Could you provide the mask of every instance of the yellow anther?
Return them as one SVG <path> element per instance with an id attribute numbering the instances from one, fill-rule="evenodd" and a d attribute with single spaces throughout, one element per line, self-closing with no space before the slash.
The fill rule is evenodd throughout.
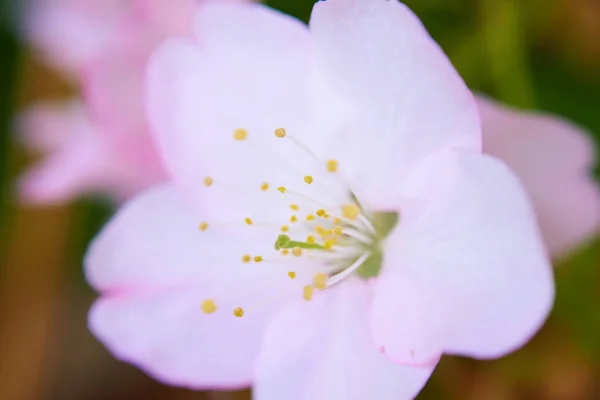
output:
<path id="1" fill-rule="evenodd" d="M 202 231 L 206 231 L 208 228 L 208 223 L 204 222 L 202 222 L 201 224 L 200 222 L 199 229 Z"/>
<path id="2" fill-rule="evenodd" d="M 327 275 L 323 273 L 317 273 L 313 278 L 313 286 L 318 289 L 322 290 L 326 288 L 327 286 Z"/>
<path id="3" fill-rule="evenodd" d="M 242 262 L 247 263 L 251 262 L 252 258 L 250 255 L 247 254 L 242 256 Z"/>
<path id="4" fill-rule="evenodd" d="M 290 271 L 289 273 L 288 271 L 288 275 L 291 279 L 295 279 L 296 277 L 296 273 L 292 271 Z"/>
<path id="5" fill-rule="evenodd" d="M 238 307 L 233 310 L 233 315 L 238 318 L 243 317 L 244 313 L 243 309 L 240 307 Z"/>
<path id="6" fill-rule="evenodd" d="M 320 209 L 316 211 L 316 213 L 319 217 L 323 217 L 326 213 L 327 212 L 323 209 Z"/>
<path id="7" fill-rule="evenodd" d="M 335 225 L 333 230 L 333 234 L 337 236 L 341 236 L 343 233 L 343 228 L 341 226 L 337 225 Z"/>
<path id="8" fill-rule="evenodd" d="M 214 182 L 213 178 L 209 177 L 205 177 L 203 181 L 203 182 L 206 187 L 208 187 L 212 186 Z"/>
<path id="9" fill-rule="evenodd" d="M 299 210 L 299 206 L 296 204 L 290 204 L 290 209 L 294 211 L 298 211 Z"/>
<path id="10" fill-rule="evenodd" d="M 316 241 L 315 237 L 311 235 L 309 235 L 308 237 L 307 235 L 306 242 L 309 244 L 314 244 Z"/>
<path id="11" fill-rule="evenodd" d="M 266 183 L 261 184 L 260 189 L 263 191 L 267 191 L 269 188 L 269 184 L 265 182 Z"/>
<path id="12" fill-rule="evenodd" d="M 328 250 L 332 249 L 335 243 L 335 240 L 331 239 L 324 241 L 323 247 L 327 250 Z"/>
<path id="13" fill-rule="evenodd" d="M 315 232 L 321 236 L 325 235 L 326 230 L 322 227 L 321 226 L 317 226 L 316 228 L 315 226 Z"/>
<path id="14" fill-rule="evenodd" d="M 253 223 L 252 219 L 250 218 L 245 218 L 244 220 L 247 225 L 252 225 Z"/>
<path id="15" fill-rule="evenodd" d="M 257 262 L 262 262 L 263 260 L 262 256 L 255 256 L 254 258 L 254 262 L 259 263 Z"/>
<path id="16" fill-rule="evenodd" d="M 292 254 L 297 257 L 300 257 L 302 254 L 302 249 L 299 247 L 294 247 L 292 250 Z"/>
<path id="17" fill-rule="evenodd" d="M 360 210 L 358 206 L 354 204 L 347 204 L 342 207 L 342 213 L 343 217 L 344 217 L 351 220 L 355 220 L 358 216 L 360 214 Z"/>
<path id="18" fill-rule="evenodd" d="M 326 212 L 322 217 L 322 218 L 327 219 L 330 217 Z"/>
<path id="19" fill-rule="evenodd" d="M 281 232 L 285 233 L 289 231 L 289 227 L 288 225 L 284 225 L 280 228 Z"/>
<path id="20" fill-rule="evenodd" d="M 289 249 L 285 248 L 281 249 L 280 250 L 281 255 L 285 256 L 289 254 Z"/>
<path id="21" fill-rule="evenodd" d="M 245 129 L 241 128 L 234 130 L 233 138 L 238 141 L 242 141 L 247 139 L 248 133 L 249 132 Z"/>
<path id="22" fill-rule="evenodd" d="M 283 186 L 281 186 L 277 188 L 278 191 L 282 193 L 285 193 L 286 192 L 286 188 Z"/>
<path id="23" fill-rule="evenodd" d="M 306 285 L 303 289 L 303 298 L 308 301 L 312 300 L 313 291 L 313 287 L 310 285 Z"/>
<path id="24" fill-rule="evenodd" d="M 283 138 L 286 136 L 286 130 L 283 128 L 277 128 L 274 132 L 276 137 Z"/>
<path id="25" fill-rule="evenodd" d="M 217 306 L 213 299 L 205 299 L 201 304 L 201 309 L 204 313 L 209 314 L 213 313 L 217 310 Z"/>
<path id="26" fill-rule="evenodd" d="M 305 183 L 310 184 L 313 182 L 313 177 L 309 175 L 305 176 L 304 179 Z"/>
<path id="27" fill-rule="evenodd" d="M 292 215 L 290 218 L 290 222 L 292 223 L 296 223 L 298 219 L 296 215 Z"/>
<path id="28" fill-rule="evenodd" d="M 310 214 L 306 216 L 306 220 L 309 221 L 311 221 L 315 219 L 315 216 L 311 214 Z"/>
<path id="29" fill-rule="evenodd" d="M 342 222 L 341 218 L 337 217 L 335 217 L 333 221 L 335 222 L 333 223 L 337 225 L 340 224 Z"/>
<path id="30" fill-rule="evenodd" d="M 332 173 L 337 171 L 338 169 L 338 161 L 334 160 L 328 160 L 326 164 L 327 170 Z"/>

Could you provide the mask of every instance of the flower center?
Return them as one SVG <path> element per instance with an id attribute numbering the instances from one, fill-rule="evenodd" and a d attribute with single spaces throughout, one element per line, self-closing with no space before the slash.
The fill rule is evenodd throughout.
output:
<path id="1" fill-rule="evenodd" d="M 311 300 L 315 290 L 325 290 L 352 275 L 366 279 L 377 276 L 380 271 L 382 260 L 381 244 L 398 222 L 398 212 L 370 212 L 365 210 L 346 182 L 342 173 L 342 167 L 338 161 L 333 159 L 322 161 L 305 145 L 287 133 L 282 127 L 274 131 L 276 138 L 290 140 L 298 148 L 309 155 L 321 168 L 326 177 L 318 175 L 303 175 L 303 182 L 307 190 L 293 191 L 283 186 L 272 186 L 267 182 L 262 183 L 258 189 L 264 192 L 275 189 L 283 196 L 289 196 L 291 200 L 286 206 L 291 212 L 285 221 L 280 221 L 279 232 L 274 239 L 273 253 L 257 255 L 246 254 L 240 255 L 243 263 L 258 263 L 271 260 L 281 265 L 290 265 L 286 275 L 292 280 L 296 280 L 300 275 L 305 276 L 300 269 L 307 264 L 296 262 L 302 260 L 310 261 L 311 271 L 316 264 L 316 272 L 311 272 L 312 277 L 302 288 L 303 299 Z M 250 138 L 246 129 L 237 129 L 233 134 L 233 140 L 243 143 Z M 202 304 L 202 310 L 209 314 L 217 310 L 216 302 L 212 299 L 207 299 Z M 210 177 L 205 177 L 204 184 L 207 188 L 215 185 L 218 181 Z M 244 309 L 235 306 L 233 315 L 241 318 L 244 314 Z M 246 217 L 243 222 L 245 226 L 255 226 L 255 221 L 250 217 Z M 203 221 L 199 226 L 200 230 L 206 231 L 210 225 Z"/>

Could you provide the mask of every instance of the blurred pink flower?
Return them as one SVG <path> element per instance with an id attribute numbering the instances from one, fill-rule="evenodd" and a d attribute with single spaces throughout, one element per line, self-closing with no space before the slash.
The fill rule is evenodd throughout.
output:
<path id="1" fill-rule="evenodd" d="M 152 184 L 163 181 L 167 177 L 152 141 L 143 108 L 143 82 L 147 60 L 153 49 L 167 37 L 191 35 L 193 15 L 197 5 L 195 0 L 178 0 L 172 3 L 159 0 L 33 0 L 28 14 L 26 36 L 41 55 L 55 66 L 66 71 L 81 85 L 84 98 L 75 102 L 83 104 L 76 107 L 68 105 L 38 105 L 22 116 L 20 127 L 26 140 L 31 140 L 30 147 L 40 147 L 36 142 L 42 137 L 55 137 L 57 146 L 41 148 L 48 153 L 48 159 L 23 176 L 20 189 L 25 200 L 34 203 L 53 203 L 66 201 L 75 196 L 90 192 L 109 194 L 121 200 Z"/>
<path id="2" fill-rule="evenodd" d="M 232 388 L 253 385 L 257 399 L 407 399 L 416 396 L 443 353 L 485 358 L 497 358 L 523 345 L 543 323 L 553 301 L 552 274 L 528 200 L 517 179 L 501 162 L 481 154 L 481 132 L 476 103 L 455 70 L 415 16 L 399 2 L 379 0 L 332 0 L 315 4 L 309 29 L 294 19 L 261 6 L 212 4 L 202 7 L 195 22 L 195 40 L 173 39 L 160 46 L 150 62 L 148 101 L 150 119 L 160 149 L 173 175 L 173 182 L 150 189 L 126 204 L 92 244 L 85 261 L 88 280 L 102 295 L 90 312 L 90 329 L 119 359 L 135 364 L 163 382 L 195 388 Z"/>
<path id="3" fill-rule="evenodd" d="M 125 200 L 149 186 L 163 179 L 165 174 L 154 145 L 148 136 L 136 135 L 115 136 L 102 132 L 100 127 L 91 123 L 82 104 L 77 102 L 40 105 L 30 108 L 20 121 L 19 128 L 26 135 L 23 139 L 28 147 L 33 151 L 48 154 L 45 159 L 22 176 L 20 189 L 23 197 L 28 201 L 34 203 L 62 203 L 82 193 L 110 193 L 116 200 Z"/>
<path id="4" fill-rule="evenodd" d="M 533 203 L 546 246 L 553 257 L 563 256 L 571 250 L 598 232 L 600 224 L 600 189 L 591 176 L 591 169 L 595 161 L 593 144 L 582 130 L 563 120 L 544 114 L 520 112 L 504 107 L 484 98 L 477 98 L 483 127 L 483 144 L 484 152 L 499 158 L 508 164 L 520 178 Z"/>

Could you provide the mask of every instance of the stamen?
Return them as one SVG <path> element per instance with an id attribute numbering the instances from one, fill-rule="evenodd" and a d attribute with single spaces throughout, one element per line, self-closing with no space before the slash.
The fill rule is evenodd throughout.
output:
<path id="1" fill-rule="evenodd" d="M 254 258 L 254 262 L 258 263 L 263 261 L 263 260 L 262 256 L 255 256 Z"/>
<path id="2" fill-rule="evenodd" d="M 208 187 L 212 186 L 214 182 L 213 178 L 209 177 L 205 177 L 203 181 L 203 182 L 206 187 Z"/>
<path id="3" fill-rule="evenodd" d="M 211 299 L 205 299 L 201 304 L 201 309 L 204 313 L 209 314 L 214 313 L 217 309 L 216 303 Z"/>
<path id="4" fill-rule="evenodd" d="M 296 257 L 300 257 L 302 254 L 302 249 L 299 247 L 297 246 L 292 249 L 292 254 Z"/>
<path id="5" fill-rule="evenodd" d="M 325 241 L 323 246 L 325 249 L 326 250 L 331 250 L 333 247 L 335 243 L 335 240 L 330 239 Z"/>
<path id="6" fill-rule="evenodd" d="M 206 231 L 208 228 L 208 223 L 206 222 L 202 222 L 201 224 L 200 222 L 199 229 L 202 231 Z"/>
<path id="7" fill-rule="evenodd" d="M 250 226 L 251 224 L 252 226 L 253 222 L 251 218 L 245 218 L 244 220 L 246 224 Z"/>
<path id="8" fill-rule="evenodd" d="M 310 214 L 306 216 L 306 220 L 309 221 L 313 221 L 315 218 L 315 216 L 311 214 Z"/>
<path id="9" fill-rule="evenodd" d="M 313 287 L 310 285 L 306 285 L 303 289 L 303 298 L 308 301 L 312 300 L 313 291 Z"/>
<path id="10" fill-rule="evenodd" d="M 296 223 L 297 221 L 298 220 L 296 215 L 292 215 L 290 218 L 290 222 L 292 223 Z"/>
<path id="11" fill-rule="evenodd" d="M 322 216 L 326 215 L 326 211 L 324 209 L 320 209 L 316 211 L 316 214 L 320 217 L 324 217 Z"/>
<path id="12" fill-rule="evenodd" d="M 283 128 L 277 128 L 274 132 L 276 137 L 283 138 L 286 136 L 286 130 Z"/>
<path id="13" fill-rule="evenodd" d="M 269 184 L 265 182 L 265 183 L 262 184 L 260 188 L 263 191 L 267 191 L 269 188 Z"/>
<path id="14" fill-rule="evenodd" d="M 362 243 L 367 245 L 371 245 L 372 241 L 370 237 L 363 234 L 360 231 L 348 228 L 343 229 L 343 234 L 350 236 L 356 239 Z"/>
<path id="15" fill-rule="evenodd" d="M 250 263 L 252 259 L 252 257 L 250 255 L 246 254 L 247 255 L 243 255 L 242 260 L 242 262 L 246 263 Z"/>
<path id="16" fill-rule="evenodd" d="M 285 233 L 289 231 L 289 226 L 287 225 L 283 225 L 280 230 L 281 230 L 281 232 Z"/>
<path id="17" fill-rule="evenodd" d="M 289 249 L 285 248 L 281 249 L 280 250 L 281 255 L 285 256 L 289 254 Z"/>
<path id="18" fill-rule="evenodd" d="M 342 207 L 342 213 L 343 217 L 348 219 L 351 220 L 356 220 L 360 213 L 360 209 L 357 205 L 353 204 L 347 204 Z"/>
<path id="19" fill-rule="evenodd" d="M 313 177 L 309 175 L 306 175 L 304 178 L 305 183 L 310 184 L 312 184 L 313 180 Z"/>
<path id="20" fill-rule="evenodd" d="M 277 189 L 279 192 L 284 193 L 286 192 L 286 188 L 283 186 L 279 186 Z"/>
<path id="21" fill-rule="evenodd" d="M 289 273 L 288 271 L 288 275 L 292 280 L 296 278 L 296 273 L 292 271 L 290 271 Z"/>
<path id="22" fill-rule="evenodd" d="M 349 267 L 337 274 L 329 278 L 327 282 L 327 288 L 339 282 L 351 274 L 357 269 L 371 256 L 371 252 L 367 252 L 362 255 Z"/>
<path id="23" fill-rule="evenodd" d="M 243 309 L 240 307 L 238 307 L 233 310 L 233 315 L 239 318 L 243 317 L 244 313 Z"/>
<path id="24" fill-rule="evenodd" d="M 298 211 L 299 210 L 299 206 L 296 204 L 290 204 L 290 209 L 294 211 Z"/>
<path id="25" fill-rule="evenodd" d="M 318 289 L 323 290 L 327 287 L 327 275 L 323 273 L 317 273 L 313 278 L 313 286 Z"/>
<path id="26" fill-rule="evenodd" d="M 314 244 L 316 241 L 315 237 L 311 235 L 310 235 L 306 238 L 306 242 L 309 244 Z"/>
<path id="27" fill-rule="evenodd" d="M 334 160 L 328 160 L 326 164 L 328 172 L 334 173 L 335 172 L 338 170 L 338 161 Z"/>
<path id="28" fill-rule="evenodd" d="M 246 140 L 248 136 L 248 131 L 245 129 L 241 128 L 234 130 L 233 138 L 238 141 L 242 141 Z"/>

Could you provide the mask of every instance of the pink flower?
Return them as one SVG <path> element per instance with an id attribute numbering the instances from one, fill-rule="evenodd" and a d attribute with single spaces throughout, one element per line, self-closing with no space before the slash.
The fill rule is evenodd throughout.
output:
<path id="1" fill-rule="evenodd" d="M 210 4 L 201 8 L 195 20 L 195 40 L 170 40 L 159 48 L 150 63 L 148 101 L 150 121 L 174 181 L 150 189 L 126 204 L 93 243 L 86 258 L 87 279 L 102 295 L 89 314 L 91 330 L 120 359 L 137 365 L 162 382 L 194 388 L 232 388 L 254 385 L 256 399 L 409 399 L 419 392 L 442 353 L 486 359 L 501 356 L 522 346 L 544 322 L 553 301 L 552 274 L 528 200 L 516 177 L 501 162 L 481 154 L 481 133 L 477 106 L 458 74 L 415 16 L 399 2 L 379 0 L 332 0 L 315 4 L 309 29 L 298 21 L 262 6 Z"/>
<path id="2" fill-rule="evenodd" d="M 593 145 L 584 132 L 567 122 L 548 115 L 519 112 L 503 107 L 483 98 L 477 98 L 483 125 L 483 136 L 484 152 L 499 158 L 508 164 L 518 175 L 533 202 L 542 234 L 547 248 L 554 257 L 563 256 L 591 236 L 597 233 L 600 225 L 600 190 L 593 180 L 590 173 L 595 159 Z"/>
<path id="3" fill-rule="evenodd" d="M 102 127 L 92 124 L 83 105 L 78 102 L 38 105 L 29 109 L 19 122 L 19 128 L 26 135 L 22 138 L 31 151 L 49 154 L 44 160 L 21 176 L 20 188 L 22 196 L 28 201 L 35 204 L 62 203 L 83 193 L 111 194 L 116 200 L 124 200 L 165 178 L 165 173 L 153 143 L 148 137 L 141 135 L 127 135 L 115 136 L 102 131 Z"/>
<path id="4" fill-rule="evenodd" d="M 39 105 L 22 117 L 21 130 L 30 147 L 40 147 L 35 143 L 41 137 L 54 137 L 57 145 L 50 148 L 42 146 L 42 150 L 48 153 L 48 159 L 25 175 L 22 181 L 21 192 L 26 201 L 37 203 L 57 203 L 86 192 L 107 193 L 120 200 L 130 196 L 151 185 L 165 180 L 166 174 L 151 138 L 143 107 L 143 78 L 147 60 L 153 49 L 167 37 L 190 35 L 192 28 L 192 19 L 197 5 L 195 0 L 178 0 L 176 6 L 162 0 L 34 0 L 29 15 L 26 36 L 51 64 L 68 71 L 73 79 L 80 81 L 84 94 L 83 105 L 74 108 L 68 105 Z"/>

